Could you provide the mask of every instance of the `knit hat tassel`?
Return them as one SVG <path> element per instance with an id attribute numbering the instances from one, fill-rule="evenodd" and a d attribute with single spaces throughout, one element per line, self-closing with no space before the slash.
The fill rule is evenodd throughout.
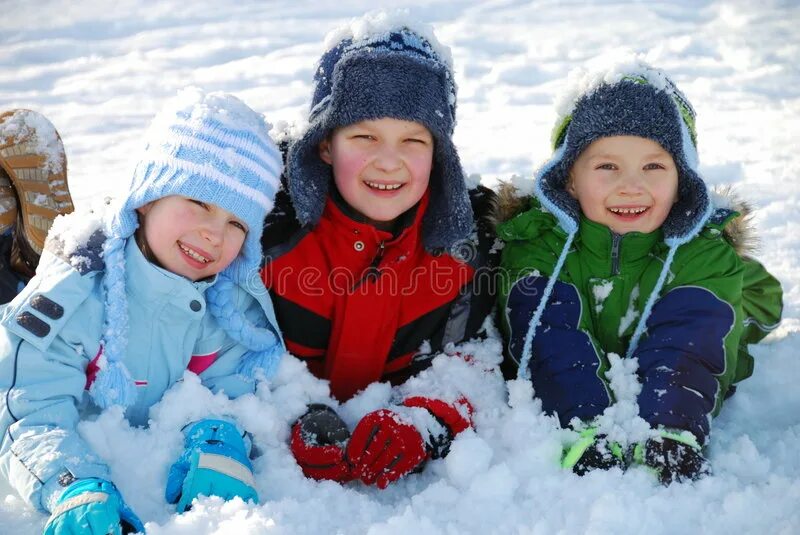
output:
<path id="1" fill-rule="evenodd" d="M 135 384 L 127 368 L 123 363 L 116 361 L 109 361 L 103 357 L 103 364 L 90 388 L 90 394 L 95 402 L 102 410 L 115 405 L 126 407 L 134 404 L 137 394 Z"/>
<path id="2" fill-rule="evenodd" d="M 237 368 L 237 373 L 245 377 L 251 378 L 255 380 L 259 378 L 259 374 L 263 374 L 263 378 L 269 378 L 275 375 L 279 363 L 286 350 L 279 346 L 274 346 L 267 350 L 258 352 L 250 351 L 243 355 Z"/>

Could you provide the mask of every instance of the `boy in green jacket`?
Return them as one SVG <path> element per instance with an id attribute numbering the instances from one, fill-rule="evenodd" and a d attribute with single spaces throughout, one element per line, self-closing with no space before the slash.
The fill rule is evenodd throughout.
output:
<path id="1" fill-rule="evenodd" d="M 665 74 L 635 60 L 577 79 L 576 89 L 565 100 L 554 134 L 555 153 L 535 177 L 535 197 L 528 210 L 500 225 L 497 233 L 506 243 L 501 259 L 505 272 L 500 294 L 500 311 L 506 340 L 507 364 L 522 378 L 529 378 L 545 412 L 557 414 L 561 424 L 579 431 L 579 439 L 566 450 L 563 465 L 581 474 L 595 468 L 641 464 L 655 470 L 663 484 L 696 478 L 709 471 L 701 450 L 709 439 L 711 417 L 716 415 L 736 383 L 752 374 L 752 360 L 746 345 L 760 340 L 779 322 L 782 305 L 781 286 L 756 260 L 740 255 L 728 239 L 730 226 L 741 214 L 727 207 L 715 206 L 698 171 L 694 109 Z M 624 434 L 606 424 L 602 413 L 620 401 L 606 374 L 616 355 L 639 361 L 630 402 L 637 404 L 644 431 Z"/>

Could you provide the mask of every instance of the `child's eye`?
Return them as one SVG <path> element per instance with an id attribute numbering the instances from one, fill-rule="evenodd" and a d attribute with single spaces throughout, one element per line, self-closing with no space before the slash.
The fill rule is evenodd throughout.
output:
<path id="1" fill-rule="evenodd" d="M 596 169 L 601 170 L 614 170 L 617 168 L 615 164 L 609 163 L 602 163 L 597 166 Z"/>
<path id="2" fill-rule="evenodd" d="M 373 140 L 377 139 L 372 135 L 368 134 L 356 134 L 353 136 L 351 136 L 355 139 Z"/>
<path id="3" fill-rule="evenodd" d="M 230 221 L 231 225 L 245 233 L 247 233 L 247 229 L 244 224 L 238 221 Z"/>
<path id="4" fill-rule="evenodd" d="M 659 163 L 653 162 L 654 163 L 649 163 L 644 166 L 645 171 L 646 170 L 650 170 L 665 169 L 665 166 Z"/>
<path id="5" fill-rule="evenodd" d="M 194 199 L 189 199 L 190 201 L 191 202 L 207 210 L 209 209 L 209 207 L 207 203 Z"/>
<path id="6" fill-rule="evenodd" d="M 416 143 L 424 145 L 427 145 L 427 140 L 419 138 L 408 138 L 404 141 L 411 143 Z"/>

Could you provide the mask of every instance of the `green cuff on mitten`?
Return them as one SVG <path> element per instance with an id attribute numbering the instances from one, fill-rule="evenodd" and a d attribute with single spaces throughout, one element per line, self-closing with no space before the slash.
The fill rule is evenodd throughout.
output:
<path id="1" fill-rule="evenodd" d="M 598 428 L 592 427 L 580 431 L 578 440 L 567 449 L 563 456 L 561 464 L 562 468 L 572 470 L 584 455 L 588 449 L 594 445 L 598 438 Z M 615 442 L 608 442 L 607 446 L 612 455 L 621 461 L 624 461 L 624 453 L 621 445 Z"/>
<path id="2" fill-rule="evenodd" d="M 699 452 L 703 449 L 693 434 L 687 431 L 683 431 L 664 429 L 659 429 L 659 434 L 662 439 L 665 438 L 670 439 L 676 442 L 689 446 Z M 633 461 L 637 464 L 646 466 L 645 459 L 645 443 L 639 443 L 635 445 L 633 455 Z M 654 468 L 653 472 L 658 472 Z"/>

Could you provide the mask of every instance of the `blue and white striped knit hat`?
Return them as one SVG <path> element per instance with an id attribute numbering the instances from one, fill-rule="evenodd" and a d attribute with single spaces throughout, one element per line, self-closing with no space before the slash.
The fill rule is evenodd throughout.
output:
<path id="1" fill-rule="evenodd" d="M 314 78 L 314 90 L 309 117 L 309 125 L 303 136 L 290 143 L 287 160 L 288 191 L 301 225 L 315 225 L 322 215 L 332 177 L 331 167 L 320 159 L 318 146 L 335 128 L 386 117 L 418 122 L 431 132 L 435 141 L 434 159 L 430 183 L 430 201 L 423 219 L 423 241 L 426 249 L 449 248 L 470 234 L 473 224 L 473 215 L 463 171 L 452 137 L 455 124 L 456 92 L 449 50 L 438 42 L 430 27 L 414 21 L 402 13 L 373 12 L 331 33 L 326 40 L 326 51 L 320 59 Z"/>
<path id="2" fill-rule="evenodd" d="M 229 336 L 249 349 L 240 364 L 239 373 L 252 374 L 260 367 L 269 376 L 283 351 L 282 341 L 265 320 L 264 325 L 253 325 L 234 304 L 234 290 L 237 285 L 254 295 L 267 293 L 258 275 L 261 256 L 260 241 L 265 217 L 272 208 L 282 167 L 280 154 L 269 135 L 269 128 L 262 117 L 234 96 L 222 93 L 206 93 L 196 88 L 187 88 L 179 93 L 155 118 L 147 134 L 145 149 L 136 167 L 126 195 L 118 198 L 104 221 L 106 238 L 104 247 L 106 304 L 102 359 L 99 372 L 89 392 L 101 408 L 116 404 L 127 406 L 135 402 L 136 390 L 128 372 L 121 360 L 126 351 L 128 326 L 124 250 L 126 240 L 132 236 L 140 224 L 136 209 L 166 196 L 179 195 L 213 204 L 241 218 L 248 225 L 248 232 L 239 255 L 206 291 L 208 309 Z"/>
<path id="3" fill-rule="evenodd" d="M 573 71 L 570 75 L 569 88 L 557 106 L 558 119 L 552 135 L 554 153 L 536 174 L 534 192 L 541 205 L 553 214 L 567 233 L 567 239 L 549 282 L 531 320 L 524 344 L 520 375 L 527 374 L 533 340 L 537 326 L 579 227 L 581 212 L 578 201 L 569 194 L 566 188 L 571 167 L 582 152 L 596 139 L 613 136 L 637 136 L 655 141 L 673 156 L 678 172 L 678 198 L 661 227 L 669 250 L 655 287 L 648 298 L 628 348 L 628 356 L 633 353 L 646 328 L 646 322 L 664 284 L 677 248 L 697 236 L 711 216 L 713 211 L 706 184 L 700 176 L 695 123 L 695 112 L 688 100 L 665 73 L 632 56 L 624 56 L 598 69 Z"/>

